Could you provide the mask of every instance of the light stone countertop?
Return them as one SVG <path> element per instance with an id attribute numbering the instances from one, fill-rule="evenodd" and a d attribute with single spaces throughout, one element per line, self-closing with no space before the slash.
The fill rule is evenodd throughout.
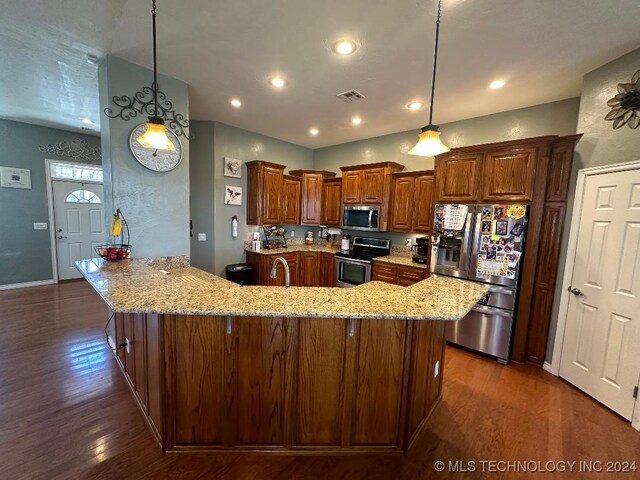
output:
<path id="1" fill-rule="evenodd" d="M 387 256 L 377 257 L 373 261 L 378 261 L 386 263 L 390 263 L 400 265 L 413 267 L 423 269 L 428 269 L 427 265 L 413 262 L 411 256 L 397 255 L 391 255 Z"/>
<path id="2" fill-rule="evenodd" d="M 459 320 L 486 294 L 487 286 L 452 278 L 432 277 L 406 288 L 375 281 L 353 288 L 294 287 L 247 286 L 243 287 L 193 267 L 172 269 L 168 274 L 138 260 L 124 260 L 117 262 L 106 262 L 100 258 L 78 261 L 75 266 L 115 312 L 234 316 L 262 316 L 348 318 L 373 318 L 421 320 Z"/>

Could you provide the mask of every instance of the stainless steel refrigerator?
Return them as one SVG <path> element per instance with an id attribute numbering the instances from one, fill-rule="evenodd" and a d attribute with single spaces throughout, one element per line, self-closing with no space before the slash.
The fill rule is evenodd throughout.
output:
<path id="1" fill-rule="evenodd" d="M 505 363 L 509 361 L 514 327 L 515 311 L 517 307 L 518 280 L 525 250 L 525 237 L 529 211 L 527 205 L 518 204 L 474 205 L 437 204 L 435 210 L 432 261 L 432 273 L 490 284 L 489 293 L 461 320 L 447 324 L 446 338 L 449 342 L 496 357 L 499 362 Z"/>

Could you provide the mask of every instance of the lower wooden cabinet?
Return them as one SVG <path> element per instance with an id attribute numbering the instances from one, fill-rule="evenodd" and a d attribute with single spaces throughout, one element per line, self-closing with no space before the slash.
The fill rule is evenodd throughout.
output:
<path id="1" fill-rule="evenodd" d="M 323 252 L 321 254 L 321 270 L 322 280 L 320 286 L 325 287 L 336 287 L 335 264 L 335 254 L 331 253 Z"/>
<path id="2" fill-rule="evenodd" d="M 402 286 L 409 286 L 429 277 L 429 272 L 427 268 L 414 267 L 383 262 L 374 260 L 373 267 L 372 280 L 377 281 L 381 281 Z"/>
<path id="3" fill-rule="evenodd" d="M 321 264 L 321 258 L 319 252 L 299 252 L 300 268 L 299 285 L 305 287 L 312 287 L 321 286 L 322 277 Z"/>
<path id="4" fill-rule="evenodd" d="M 246 251 L 246 262 L 254 268 L 254 281 L 256 285 L 281 286 L 285 285 L 284 269 L 280 263 L 277 267 L 277 279 L 270 279 L 270 272 L 276 258 L 283 256 L 289 265 L 290 273 L 290 286 L 321 287 L 335 287 L 334 254 L 329 252 L 317 252 L 311 251 L 291 252 L 280 254 L 259 253 Z"/>

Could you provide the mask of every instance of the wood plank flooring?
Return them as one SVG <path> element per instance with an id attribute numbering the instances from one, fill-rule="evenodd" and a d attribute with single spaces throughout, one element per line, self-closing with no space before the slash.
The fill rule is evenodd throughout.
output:
<path id="1" fill-rule="evenodd" d="M 553 460 L 598 461 L 623 460 L 640 462 L 640 435 L 630 424 L 565 382 L 535 367 L 520 365 L 499 366 L 496 362 L 447 347 L 443 399 L 429 423 L 428 431 L 407 457 L 393 456 L 310 457 L 221 454 L 170 454 L 163 457 L 105 341 L 103 329 L 108 314 L 105 305 L 85 282 L 81 281 L 58 285 L 0 292 L 0 479 L 184 479 L 267 480 L 348 479 L 353 480 L 451 478 L 611 478 L 640 479 L 640 472 L 614 475 L 603 473 L 483 473 L 480 461 L 544 461 Z M 476 472 L 434 472 L 434 461 L 476 461 Z"/>

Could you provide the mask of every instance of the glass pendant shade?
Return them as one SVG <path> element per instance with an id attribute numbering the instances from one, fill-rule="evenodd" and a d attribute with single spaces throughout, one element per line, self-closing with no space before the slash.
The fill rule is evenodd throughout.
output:
<path id="1" fill-rule="evenodd" d="M 428 157 L 437 155 L 448 152 L 450 148 L 443 144 L 440 138 L 440 133 L 436 127 L 430 126 L 429 127 L 425 127 L 419 135 L 419 139 L 417 143 L 407 154 L 418 156 Z"/>
<path id="2" fill-rule="evenodd" d="M 144 134 L 140 136 L 137 140 L 144 148 L 162 150 L 175 151 L 175 146 L 168 137 L 166 133 L 166 129 L 164 122 L 158 123 L 151 120 L 146 124 L 147 128 Z"/>

